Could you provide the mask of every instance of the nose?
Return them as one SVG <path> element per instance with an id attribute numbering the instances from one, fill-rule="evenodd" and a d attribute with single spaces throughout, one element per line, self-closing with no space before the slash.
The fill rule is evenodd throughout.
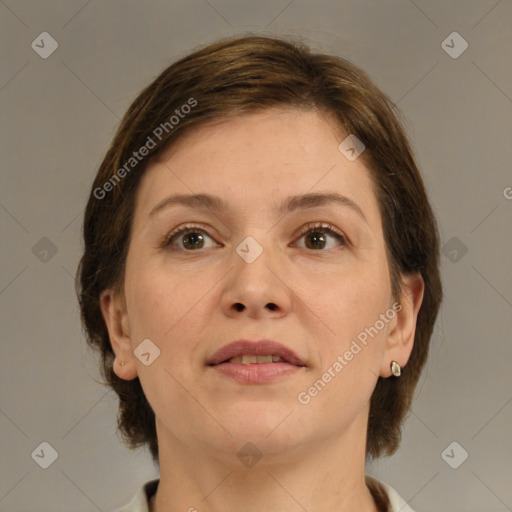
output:
<path id="1" fill-rule="evenodd" d="M 278 252 L 270 249 L 265 249 L 258 258 L 250 263 L 246 261 L 235 252 L 233 259 L 234 268 L 229 273 L 225 285 L 221 302 L 225 314 L 232 317 L 243 315 L 255 319 L 268 317 L 277 318 L 287 315 L 291 309 L 291 290 L 289 286 L 289 278 Z"/>

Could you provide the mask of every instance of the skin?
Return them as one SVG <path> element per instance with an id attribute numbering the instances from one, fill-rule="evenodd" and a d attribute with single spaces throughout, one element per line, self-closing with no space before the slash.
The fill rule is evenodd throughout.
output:
<path id="1" fill-rule="evenodd" d="M 423 295 L 423 282 L 420 276 L 406 277 L 401 310 L 306 406 L 298 402 L 298 393 L 308 390 L 366 328 L 392 307 L 393 300 L 379 209 L 368 170 L 361 157 L 351 163 L 337 148 L 346 135 L 323 113 L 286 109 L 247 114 L 193 130 L 149 166 L 138 189 L 123 291 L 106 290 L 100 299 L 115 355 L 114 372 L 127 381 L 138 376 L 155 414 L 160 455 L 160 486 L 150 505 L 152 512 L 241 510 L 248 511 L 377 511 L 365 482 L 365 448 L 369 401 L 378 377 L 391 377 L 390 362 L 394 359 L 404 368 L 412 350 L 416 321 Z M 295 351 L 307 366 L 294 374 L 265 385 L 240 384 L 206 365 L 206 361 L 221 347 L 238 339 L 274 339 Z M 316 192 L 338 192 L 358 204 L 366 219 L 347 206 L 332 204 L 280 214 L 274 208 L 290 196 Z M 151 210 L 168 196 L 175 194 L 207 193 L 221 197 L 230 205 L 226 213 L 174 205 L 150 215 Z M 191 241 L 184 235 L 174 241 L 174 249 L 162 245 L 168 234 L 184 224 L 196 225 L 205 245 L 186 250 Z M 160 349 L 160 356 L 147 367 L 134 355 L 134 349 L 148 337 Z M 234 249 L 249 235 L 264 249 L 255 261 L 247 264 Z M 328 222 L 346 237 L 345 243 L 328 233 L 319 250 L 308 226 Z M 236 453 L 250 441 L 264 456 L 250 469 L 240 462 Z"/>

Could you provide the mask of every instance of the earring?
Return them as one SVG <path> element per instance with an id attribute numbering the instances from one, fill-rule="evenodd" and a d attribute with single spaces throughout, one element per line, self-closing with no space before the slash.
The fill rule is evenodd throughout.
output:
<path id="1" fill-rule="evenodd" d="M 391 361 L 390 366 L 391 371 L 394 377 L 399 377 L 401 376 L 401 367 L 399 363 L 395 361 Z"/>
<path id="2" fill-rule="evenodd" d="M 124 366 L 125 365 L 125 361 L 121 361 L 120 364 L 120 366 Z"/>

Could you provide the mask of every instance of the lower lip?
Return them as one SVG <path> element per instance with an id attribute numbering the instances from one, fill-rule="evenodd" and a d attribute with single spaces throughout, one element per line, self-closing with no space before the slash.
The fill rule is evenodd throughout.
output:
<path id="1" fill-rule="evenodd" d="M 251 364 L 229 363 L 223 363 L 212 367 L 224 375 L 244 384 L 262 384 L 271 382 L 283 377 L 291 375 L 304 368 L 287 363 L 277 362 L 275 363 L 259 363 Z"/>

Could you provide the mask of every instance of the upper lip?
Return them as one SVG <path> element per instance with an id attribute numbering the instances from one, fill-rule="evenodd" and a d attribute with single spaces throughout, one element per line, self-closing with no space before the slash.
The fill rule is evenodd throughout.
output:
<path id="1" fill-rule="evenodd" d="M 272 340 L 261 340 L 257 341 L 243 340 L 239 340 L 228 344 L 217 351 L 208 361 L 207 365 L 216 365 L 226 362 L 232 358 L 244 355 L 274 355 L 280 357 L 289 363 L 298 366 L 305 366 L 304 362 L 292 350 L 277 342 Z"/>

